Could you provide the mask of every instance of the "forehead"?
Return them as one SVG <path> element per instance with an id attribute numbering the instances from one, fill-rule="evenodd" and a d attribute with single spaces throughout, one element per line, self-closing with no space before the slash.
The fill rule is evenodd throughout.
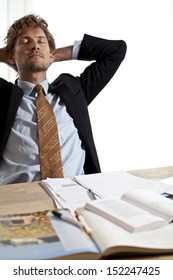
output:
<path id="1" fill-rule="evenodd" d="M 37 38 L 42 37 L 46 38 L 46 36 L 44 32 L 41 28 L 27 28 L 23 30 L 20 34 L 18 38 L 18 39 L 22 37 L 26 37 Z"/>

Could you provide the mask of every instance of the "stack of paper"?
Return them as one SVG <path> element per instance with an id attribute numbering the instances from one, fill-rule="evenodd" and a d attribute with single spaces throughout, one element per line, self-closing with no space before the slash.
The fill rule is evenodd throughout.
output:
<path id="1" fill-rule="evenodd" d="M 42 181 L 43 186 L 45 187 L 47 191 L 51 196 L 55 203 L 58 209 L 65 208 L 71 209 L 74 211 L 79 207 L 81 207 L 85 205 L 85 203 L 91 200 L 87 189 L 83 187 L 72 179 L 64 178 L 62 179 L 59 178 L 55 179 L 47 179 Z"/>

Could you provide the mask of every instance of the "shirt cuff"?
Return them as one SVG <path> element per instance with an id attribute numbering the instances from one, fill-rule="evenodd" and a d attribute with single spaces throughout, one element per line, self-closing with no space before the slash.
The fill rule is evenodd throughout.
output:
<path id="1" fill-rule="evenodd" d="M 77 59 L 78 58 L 78 54 L 80 49 L 81 41 L 74 41 L 73 49 L 72 54 L 72 59 Z"/>

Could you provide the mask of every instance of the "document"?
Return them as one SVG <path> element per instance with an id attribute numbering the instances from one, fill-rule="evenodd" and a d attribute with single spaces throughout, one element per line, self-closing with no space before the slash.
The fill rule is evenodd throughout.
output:
<path id="1" fill-rule="evenodd" d="M 73 179 L 78 183 L 87 189 L 90 189 L 100 197 L 103 198 L 115 196 L 120 198 L 126 191 L 129 191 L 133 189 L 148 189 L 161 193 L 170 188 L 170 185 L 159 181 L 153 181 L 155 180 L 141 178 L 130 174 L 123 170 L 118 171 L 94 174 L 75 176 Z"/>
<path id="2" fill-rule="evenodd" d="M 62 178 L 64 179 L 59 178 L 53 179 L 49 178 L 49 179 L 44 180 L 43 179 L 42 184 L 50 195 L 54 201 L 58 209 L 67 208 L 68 208 L 74 211 L 76 210 L 76 208 L 84 206 L 85 203 L 92 200 L 91 194 L 93 194 L 89 190 L 85 188 L 74 180 L 69 178 Z"/>
<path id="3" fill-rule="evenodd" d="M 65 208 L 70 208 L 74 210 L 77 208 L 84 206 L 86 202 L 92 201 L 94 196 L 97 198 L 106 198 L 110 197 L 115 196 L 119 198 L 127 191 L 134 189 L 145 189 L 143 188 L 154 190 L 155 192 L 162 193 L 168 189 L 171 186 L 160 182 L 147 179 L 140 178 L 132 175 L 125 171 L 114 171 L 116 172 L 101 173 L 86 175 L 76 176 L 72 178 L 50 178 L 42 181 L 42 184 L 54 201 L 58 209 Z"/>

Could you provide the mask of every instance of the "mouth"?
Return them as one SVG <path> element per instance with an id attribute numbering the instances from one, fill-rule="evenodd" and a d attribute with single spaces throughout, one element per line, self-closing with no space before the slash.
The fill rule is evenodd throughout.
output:
<path id="1" fill-rule="evenodd" d="M 35 53 L 31 53 L 30 56 L 29 54 L 27 58 L 29 59 L 32 58 L 44 58 L 43 54 L 37 52 L 33 52 Z"/>

